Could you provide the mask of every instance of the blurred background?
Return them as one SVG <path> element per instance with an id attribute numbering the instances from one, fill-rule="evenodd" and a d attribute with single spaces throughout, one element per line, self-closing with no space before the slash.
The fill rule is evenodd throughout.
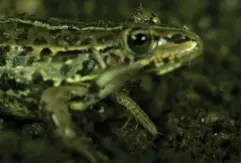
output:
<path id="1" fill-rule="evenodd" d="M 145 130 L 140 127 L 136 128 L 136 121 L 131 122 L 125 129 L 120 131 L 120 126 L 124 126 L 124 121 L 116 120 L 111 120 L 100 125 L 108 128 L 112 131 L 112 135 L 101 134 L 101 138 L 98 141 L 100 149 L 106 152 L 113 162 L 127 162 L 150 163 L 164 162 L 173 163 L 183 162 L 218 163 L 236 163 L 241 162 L 241 67 L 241 0 L 184 0 L 180 1 L 172 0 L 95 0 L 0 0 L 0 18 L 4 18 L 22 13 L 33 14 L 43 18 L 53 17 L 81 21 L 93 21 L 97 20 L 114 21 L 125 21 L 141 1 L 143 7 L 153 11 L 159 15 L 162 23 L 189 28 L 197 33 L 202 39 L 204 43 L 204 54 L 193 63 L 157 79 L 153 79 L 151 90 L 147 93 L 140 88 L 132 92 L 133 96 L 148 114 L 163 135 L 156 140 L 149 137 Z M 41 162 L 75 162 L 78 158 L 51 145 L 46 139 L 44 132 L 38 124 L 24 125 L 17 129 L 15 122 L 7 123 L 2 119 L 1 123 L 0 146 L 0 162 L 32 163 Z M 141 99 L 138 95 L 143 97 L 144 92 L 146 97 Z"/>

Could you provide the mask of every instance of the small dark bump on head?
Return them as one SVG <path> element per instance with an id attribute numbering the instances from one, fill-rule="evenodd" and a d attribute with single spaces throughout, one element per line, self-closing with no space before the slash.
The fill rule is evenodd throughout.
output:
<path id="1" fill-rule="evenodd" d="M 130 20 L 135 22 L 138 23 L 146 23 L 159 24 L 160 22 L 160 20 L 157 14 L 141 7 L 142 8 L 139 8 L 135 9 L 135 10 L 131 15 Z"/>
<path id="2" fill-rule="evenodd" d="M 40 36 L 36 37 L 34 40 L 34 44 L 40 45 L 48 43 L 47 42 L 47 41 L 44 37 Z"/>

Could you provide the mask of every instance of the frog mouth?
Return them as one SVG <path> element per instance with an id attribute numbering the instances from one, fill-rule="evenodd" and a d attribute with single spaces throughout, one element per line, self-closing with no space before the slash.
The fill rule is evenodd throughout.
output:
<path id="1" fill-rule="evenodd" d="M 152 62 L 146 67 L 145 68 L 145 72 L 149 73 L 153 73 L 156 75 L 162 75 L 167 73 L 182 66 L 191 62 L 192 60 L 201 55 L 202 51 L 202 43 L 199 43 L 192 41 L 185 43 L 182 45 L 168 45 L 168 46 L 161 49 L 157 49 L 156 54 L 157 55 L 153 55 Z"/>

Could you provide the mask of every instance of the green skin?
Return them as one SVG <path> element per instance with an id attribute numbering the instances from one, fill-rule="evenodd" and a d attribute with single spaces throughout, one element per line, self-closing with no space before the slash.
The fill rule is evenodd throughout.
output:
<path id="1" fill-rule="evenodd" d="M 101 22 L 93 23 L 81 23 L 55 19 L 51 19 L 43 21 L 30 18 L 30 17 L 23 16 L 6 19 L 0 21 L 0 29 L 3 34 L 0 41 L 1 56 L 0 71 L 1 80 L 0 83 L 0 104 L 1 112 L 25 118 L 41 119 L 47 122 L 53 131 L 54 135 L 59 136 L 64 144 L 68 147 L 72 148 L 88 157 L 91 162 L 96 162 L 100 159 L 97 154 L 90 153 L 88 149 L 89 145 L 76 135 L 74 124 L 72 122 L 70 110 L 77 110 L 82 111 L 109 95 L 128 110 L 144 127 L 155 136 L 158 132 L 146 114 L 129 98 L 118 92 L 126 81 L 133 80 L 145 74 L 156 75 L 162 75 L 171 71 L 190 61 L 198 56 L 202 53 L 202 43 L 200 39 L 196 34 L 184 29 L 175 28 L 162 26 L 156 22 L 150 23 L 140 17 L 141 22 L 113 23 L 105 23 Z M 148 41 L 140 45 L 130 39 L 140 34 L 149 37 Z"/>

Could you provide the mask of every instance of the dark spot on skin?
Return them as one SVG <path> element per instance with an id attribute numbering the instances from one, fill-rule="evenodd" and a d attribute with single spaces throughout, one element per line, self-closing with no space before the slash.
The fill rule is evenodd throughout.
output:
<path id="1" fill-rule="evenodd" d="M 128 64 L 130 64 L 131 60 L 128 58 L 124 58 L 124 59 L 123 63 Z"/>
<path id="2" fill-rule="evenodd" d="M 38 45 L 46 44 L 47 42 L 45 38 L 41 36 L 39 36 L 34 39 L 34 43 Z"/>
<path id="3" fill-rule="evenodd" d="M 41 74 L 39 73 L 34 73 L 32 76 L 32 83 L 38 85 L 38 87 L 42 87 L 44 89 L 46 87 L 53 86 L 54 84 L 55 83 L 51 80 L 46 80 L 48 81 L 43 80 L 43 78 Z"/>
<path id="4" fill-rule="evenodd" d="M 83 50 L 75 50 L 65 51 L 61 51 L 57 52 L 57 55 L 61 55 L 72 56 L 76 57 L 78 54 L 86 53 L 89 51 L 85 49 Z"/>
<path id="5" fill-rule="evenodd" d="M 83 76 L 86 75 L 87 75 L 92 72 L 96 64 L 97 63 L 93 60 L 89 60 L 84 62 L 83 63 L 83 69 L 82 70 L 77 72 L 78 73 Z"/>
<path id="6" fill-rule="evenodd" d="M 48 81 L 44 81 L 44 84 L 47 86 L 51 86 L 51 88 L 54 84 L 54 81 L 52 80 L 46 80 Z"/>
<path id="7" fill-rule="evenodd" d="M 169 60 L 170 62 L 169 58 L 164 58 L 162 61 L 165 63 L 163 64 L 168 64 Z"/>
<path id="8" fill-rule="evenodd" d="M 1 82 L 0 86 L 2 91 L 13 90 L 23 90 L 27 87 L 29 87 L 25 85 L 27 84 L 20 83 L 18 82 L 14 79 L 9 79 L 9 75 L 6 71 L 5 73 L 1 74 Z"/>
<path id="9" fill-rule="evenodd" d="M 32 65 L 36 58 L 37 57 L 31 56 L 29 57 L 28 58 L 28 59 L 26 63 L 26 65 Z"/>
<path id="10" fill-rule="evenodd" d="M 95 83 L 97 82 L 94 81 L 90 82 L 91 87 L 89 88 L 89 92 L 96 93 L 100 91 L 102 89 Z"/>
<path id="11" fill-rule="evenodd" d="M 156 41 L 157 41 L 161 38 L 158 36 L 153 36 L 153 40 Z"/>
<path id="12" fill-rule="evenodd" d="M 69 59 L 75 59 L 78 55 L 82 54 L 91 53 L 91 49 L 84 49 L 82 50 L 73 50 L 67 51 L 69 50 L 63 51 L 58 51 L 56 55 L 53 57 L 52 58 L 52 62 L 64 62 Z"/>
<path id="13" fill-rule="evenodd" d="M 43 48 L 40 53 L 40 55 L 51 55 L 52 53 L 52 51 L 48 48 Z"/>
<path id="14" fill-rule="evenodd" d="M 32 76 L 32 83 L 35 84 L 39 84 L 42 80 L 43 82 L 43 77 L 38 73 L 34 73 Z"/>

